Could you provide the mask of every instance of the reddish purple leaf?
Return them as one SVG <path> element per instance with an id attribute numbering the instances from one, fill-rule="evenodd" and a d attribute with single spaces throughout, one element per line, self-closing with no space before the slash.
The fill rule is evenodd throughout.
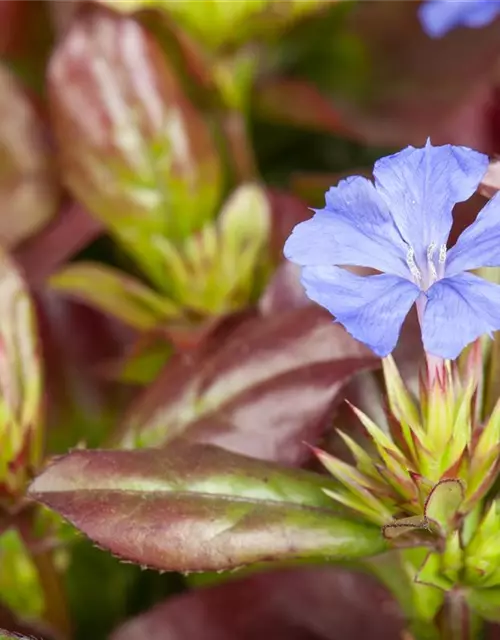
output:
<path id="1" fill-rule="evenodd" d="M 131 341 L 131 332 L 92 309 L 78 303 L 68 301 L 51 292 L 38 292 L 37 297 L 38 316 L 45 367 L 45 387 L 48 403 L 48 439 L 49 451 L 62 451 L 83 441 L 95 445 L 103 441 L 130 393 L 98 375 L 100 367 L 106 362 L 116 359 Z"/>
<path id="2" fill-rule="evenodd" d="M 493 159 L 490 164 L 487 172 L 479 188 L 480 192 L 485 196 L 489 198 L 493 197 L 500 189 L 500 160 L 496 159 Z"/>
<path id="3" fill-rule="evenodd" d="M 24 90 L 17 81 L 5 68 L 0 66 L 0 205 L 1 209 L 0 226 L 0 239 L 3 245 L 10 248 L 36 233 L 56 214 L 59 198 L 59 191 L 42 121 Z"/>
<path id="4" fill-rule="evenodd" d="M 311 567 L 256 574 L 251 577 L 231 579 L 223 584 L 194 591 L 170 600 L 126 623 L 111 636 L 111 640 L 220 640 L 260 640 L 264 639 L 283 640 L 356 640 L 365 638 L 371 640 L 400 640 L 403 629 L 403 621 L 396 604 L 387 591 L 368 576 L 336 568 Z"/>
<path id="5" fill-rule="evenodd" d="M 44 81 L 47 61 L 53 41 L 53 32 L 51 28 L 48 6 L 48 2 L 37 1 L 23 2 L 16 0 L 1 0 L 0 5 L 0 57 L 32 89 L 41 93 Z M 67 2 L 58 4 L 73 4 L 73 2 Z"/>
<path id="6" fill-rule="evenodd" d="M 488 110 L 491 97 L 491 75 L 500 54 L 500 24 L 493 24 L 483 29 L 455 29 L 444 38 L 432 39 L 426 35 L 417 16 L 418 3 L 412 2 L 363 2 L 355 7 L 353 18 L 353 33 L 363 42 L 370 65 L 368 84 L 364 99 L 342 95 L 339 107 L 349 125 L 357 130 L 361 138 L 374 144 L 420 144 L 430 135 L 434 144 L 450 143 L 461 144 L 489 151 Z"/>
<path id="7" fill-rule="evenodd" d="M 202 346 L 187 355 L 180 354 L 169 363 L 156 382 L 143 393 L 132 406 L 125 419 L 119 439 L 123 446 L 157 446 L 181 436 L 191 440 L 214 443 L 230 450 L 289 464 L 298 464 L 308 457 L 310 452 L 303 441 L 314 443 L 331 417 L 333 404 L 342 385 L 358 371 L 378 366 L 378 361 L 369 350 L 353 339 L 320 308 L 312 305 L 270 317 L 260 317 L 246 321 L 227 336 L 221 335 L 217 350 L 213 344 L 207 353 Z"/>
<path id="8" fill-rule="evenodd" d="M 500 54 L 500 26 L 499 21 L 483 29 L 456 29 L 443 38 L 432 39 L 427 36 L 417 16 L 419 2 L 358 2 L 354 6 L 341 35 L 356 54 L 348 60 L 352 82 L 342 82 L 347 73 L 345 67 L 336 72 L 338 62 L 338 46 L 333 35 L 331 50 L 325 42 L 316 52 L 318 60 L 321 51 L 324 66 L 328 67 L 331 58 L 331 73 L 325 73 L 319 64 L 311 64 L 308 69 L 309 77 L 296 78 L 279 76 L 267 79 L 257 89 L 256 106 L 266 118 L 310 129 L 342 133 L 365 144 L 402 146 L 409 144 L 422 144 L 429 135 L 434 144 L 462 144 L 489 152 L 493 151 L 491 106 L 496 97 L 492 76 Z"/>
<path id="9" fill-rule="evenodd" d="M 101 219 L 131 248 L 151 254 L 151 239 L 156 235 L 184 236 L 212 216 L 219 199 L 221 175 L 220 163 L 207 125 L 188 99 L 160 47 L 146 29 L 133 18 L 120 16 L 100 7 L 92 6 L 78 16 L 52 57 L 49 72 L 49 92 L 54 127 L 59 146 L 64 181 L 89 211 Z"/>
<path id="10" fill-rule="evenodd" d="M 259 307 L 264 315 L 271 316 L 274 314 L 279 314 L 311 305 L 311 301 L 306 295 L 305 290 L 300 281 L 300 276 L 301 268 L 285 259 L 278 267 L 274 275 L 263 293 L 259 302 Z"/>
<path id="11" fill-rule="evenodd" d="M 271 207 L 271 227 L 270 250 L 273 261 L 278 262 L 283 261 L 283 247 L 293 228 L 299 223 L 311 217 L 312 212 L 304 202 L 295 196 L 286 192 L 274 189 L 268 189 L 267 194 Z"/>
<path id="12" fill-rule="evenodd" d="M 58 40 L 63 37 L 70 26 L 74 18 L 78 13 L 85 0 L 73 0 L 62 2 L 59 0 L 46 0 L 51 20 L 52 26 L 55 32 L 56 39 Z"/>
<path id="13" fill-rule="evenodd" d="M 320 131 L 338 134 L 352 134 L 347 128 L 342 115 L 340 115 L 334 104 L 311 83 L 302 79 L 280 77 L 267 80 L 258 85 L 255 100 L 260 116 L 272 122 L 291 125 L 315 131 Z"/>
<path id="14" fill-rule="evenodd" d="M 52 640 L 56 637 L 54 633 L 46 628 L 42 625 L 35 624 L 33 621 L 27 622 L 19 619 L 5 606 L 0 603 L 0 640 L 14 639 L 21 640 L 32 640 L 35 638 L 38 640 Z"/>
<path id="15" fill-rule="evenodd" d="M 499 640 L 500 638 L 500 625 L 498 624 L 490 623 L 488 624 L 487 625 L 486 640 Z"/>
<path id="16" fill-rule="evenodd" d="M 163 449 L 146 449 L 131 451 L 77 450 L 56 460 L 32 484 L 29 491 L 31 497 L 58 512 L 103 548 L 124 559 L 160 570 L 193 571 L 220 570 L 257 562 L 327 557 L 346 560 L 380 553 L 386 546 L 379 528 L 355 519 L 326 495 L 322 488 L 338 486 L 329 478 L 299 470 L 295 470 L 237 455 L 209 445 L 178 443 Z"/>
<path id="17" fill-rule="evenodd" d="M 22 244 L 16 251 L 16 258 L 21 265 L 28 281 L 34 286 L 39 285 L 63 263 L 102 234 L 103 228 L 102 224 L 92 217 L 79 205 L 74 202 L 65 206 L 60 212 L 58 216 L 37 235 Z"/>

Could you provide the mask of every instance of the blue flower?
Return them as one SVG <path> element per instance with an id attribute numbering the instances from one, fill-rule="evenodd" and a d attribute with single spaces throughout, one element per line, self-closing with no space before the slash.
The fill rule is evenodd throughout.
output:
<path id="1" fill-rule="evenodd" d="M 388 355 L 396 346 L 402 323 L 415 301 L 421 325 L 424 348 L 430 354 L 449 359 L 455 359 L 464 347 L 481 335 L 500 329 L 500 287 L 466 271 L 481 267 L 500 266 L 500 193 L 488 202 L 472 225 L 465 230 L 451 249 L 447 248 L 454 205 L 469 198 L 476 190 L 488 166 L 488 157 L 468 148 L 448 145 L 435 147 L 428 142 L 424 148 L 411 147 L 376 162 L 374 168 L 375 183 L 358 175 L 344 180 L 327 192 L 325 208 L 316 211 L 312 218 L 296 226 L 286 243 L 284 251 L 288 259 L 302 266 L 302 282 L 309 297 L 330 311 L 352 336 L 364 343 L 380 356 Z M 354 265 L 371 268 L 382 273 L 363 277 L 343 268 Z"/>
<path id="2" fill-rule="evenodd" d="M 419 13 L 420 19 L 427 34 L 433 37 L 441 37 L 450 30 L 458 26 L 477 27 L 485 26 L 493 20 L 500 12 L 500 2 L 497 0 L 428 0 L 420 6 Z"/>

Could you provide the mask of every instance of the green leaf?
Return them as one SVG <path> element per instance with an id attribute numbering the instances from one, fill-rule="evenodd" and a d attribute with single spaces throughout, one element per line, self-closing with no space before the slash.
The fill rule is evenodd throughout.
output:
<path id="1" fill-rule="evenodd" d="M 19 534 L 16 529 L 9 529 L 0 536 L 0 600 L 17 615 L 35 618 L 41 615 L 44 609 L 44 595 L 39 580 L 37 570 L 31 559 Z"/>
<path id="2" fill-rule="evenodd" d="M 192 571 L 225 569 L 256 562 L 327 557 L 333 560 L 346 560 L 374 554 L 384 550 L 386 545 L 378 528 L 349 518 L 345 510 L 336 506 L 323 492 L 324 487 L 335 487 L 333 482 L 316 474 L 281 467 L 234 454 L 212 446 L 179 443 L 163 450 L 107 451 L 75 451 L 55 461 L 30 487 L 30 496 L 57 511 L 99 545 L 124 559 L 160 570 Z"/>
<path id="3" fill-rule="evenodd" d="M 445 549 L 442 555 L 442 566 L 444 575 L 452 582 L 457 583 L 463 566 L 463 559 L 464 554 L 461 545 L 461 537 L 459 531 L 455 531 L 447 538 Z"/>
<path id="4" fill-rule="evenodd" d="M 150 330 L 162 325 L 168 320 L 179 318 L 182 313 L 174 304 L 131 276 L 111 267 L 89 262 L 77 262 L 64 268 L 50 278 L 50 285 L 55 289 L 61 292 L 67 293 L 119 319 L 131 327 L 144 331 Z"/>
<path id="5" fill-rule="evenodd" d="M 442 532 L 446 535 L 454 526 L 455 520 L 464 498 L 464 487 L 462 482 L 457 479 L 445 479 L 436 484 L 429 495 L 425 505 L 425 515 L 427 519 L 437 524 Z"/>
<path id="6" fill-rule="evenodd" d="M 472 609 L 482 617 L 488 620 L 496 622 L 500 622 L 500 588 L 491 588 L 489 589 L 472 589 L 467 593 L 466 598 L 469 605 Z"/>
<path id="7" fill-rule="evenodd" d="M 437 640 L 439 636 L 433 623 L 436 614 L 443 602 L 444 594 L 441 590 L 415 582 L 415 576 L 418 569 L 422 564 L 428 552 L 425 547 L 419 548 L 407 548 L 380 555 L 363 562 L 391 592 L 396 599 L 412 629 L 420 631 L 414 637 L 424 640 Z"/>
<path id="8" fill-rule="evenodd" d="M 184 28 L 197 40 L 210 49 L 216 49 L 242 43 L 257 35 L 262 39 L 279 32 L 284 27 L 303 16 L 315 11 L 323 5 L 336 0 L 241 0 L 234 2 L 223 0 L 192 0 L 185 2 L 174 0 L 99 0 L 105 4 L 116 10 L 128 13 L 148 8 L 156 8 L 169 14 L 173 20 Z"/>
<path id="9" fill-rule="evenodd" d="M 450 590 L 453 586 L 453 584 L 447 577 L 442 574 L 441 565 L 441 554 L 434 552 L 429 552 L 415 579 L 415 581 L 421 584 L 437 588 L 446 591 Z"/>
<path id="10" fill-rule="evenodd" d="M 163 258 L 166 276 L 162 290 L 182 307 L 203 315 L 221 315 L 248 305 L 257 286 L 259 268 L 270 233 L 270 207 L 264 189 L 255 184 L 244 184 L 235 191 L 225 204 L 216 222 L 205 225 L 200 232 L 177 244 L 164 238 L 156 240 L 156 249 Z"/>

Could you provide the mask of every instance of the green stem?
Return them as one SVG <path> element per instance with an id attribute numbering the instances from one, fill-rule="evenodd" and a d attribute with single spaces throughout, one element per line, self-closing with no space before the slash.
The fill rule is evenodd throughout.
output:
<path id="1" fill-rule="evenodd" d="M 257 175 L 257 170 L 256 163 L 251 144 L 247 131 L 247 123 L 245 117 L 242 113 L 235 110 L 228 110 L 222 116 L 222 126 L 227 144 L 233 172 L 237 182 L 245 182 L 255 180 Z"/>
<path id="2" fill-rule="evenodd" d="M 43 548 L 43 541 L 35 532 L 34 522 L 36 515 L 33 511 L 19 529 L 19 533 L 22 537 L 26 548 L 37 571 L 44 596 L 44 621 L 54 629 L 60 638 L 66 639 L 71 636 L 71 624 L 65 590 L 61 574 L 56 565 L 53 548 Z"/>
<path id="3" fill-rule="evenodd" d="M 65 593 L 60 574 L 55 565 L 52 551 L 44 551 L 32 554 L 32 559 L 37 569 L 44 594 L 44 600 L 45 606 L 44 617 L 47 623 L 60 633 L 63 638 L 68 638 L 71 634 L 71 626 Z"/>

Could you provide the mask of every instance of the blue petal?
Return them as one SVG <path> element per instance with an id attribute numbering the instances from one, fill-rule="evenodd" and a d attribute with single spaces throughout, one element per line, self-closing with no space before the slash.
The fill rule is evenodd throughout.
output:
<path id="1" fill-rule="evenodd" d="M 332 187 L 326 195 L 326 207 L 316 212 L 313 218 L 297 225 L 285 244 L 284 253 L 287 258 L 300 265 L 339 265 L 362 266 L 410 277 L 406 259 L 407 248 L 395 226 L 390 212 L 370 181 L 357 175 L 340 182 L 337 187 Z"/>
<path id="2" fill-rule="evenodd" d="M 500 191 L 488 202 L 479 214 L 474 223 L 464 230 L 453 247 L 449 250 L 446 262 L 446 276 L 452 276 L 463 271 L 484 267 L 491 267 L 500 266 Z"/>
<path id="3" fill-rule="evenodd" d="M 465 147 L 449 145 L 434 147 L 428 142 L 424 148 L 408 147 L 402 151 L 391 156 L 380 159 L 374 165 L 375 186 L 390 208 L 396 224 L 406 242 L 414 248 L 417 265 L 426 265 L 428 248 L 433 242 L 438 248 L 447 242 L 452 223 L 452 210 L 455 204 L 469 198 L 475 191 L 486 171 L 488 164 L 488 157 Z"/>
<path id="4" fill-rule="evenodd" d="M 464 273 L 449 278 L 445 278 L 435 283 L 427 292 L 428 298 L 424 314 L 423 327 L 423 342 L 426 352 L 448 359 L 455 359 L 465 347 L 479 337 L 500 329 L 500 286 L 468 273 Z"/>
<path id="5" fill-rule="evenodd" d="M 479 27 L 484 26 L 492 21 L 500 11 L 500 3 L 495 0 L 429 0 L 420 6 L 419 12 L 419 16 L 425 31 L 429 35 L 433 37 L 441 37 L 450 30 L 458 26 Z"/>
<path id="6" fill-rule="evenodd" d="M 313 266 L 303 268 L 302 279 L 308 297 L 328 309 L 353 337 L 365 344 L 381 357 L 388 355 L 396 346 L 402 324 L 411 307 L 421 292 L 415 284 L 397 276 L 384 274 L 362 277 L 337 267 Z"/>

